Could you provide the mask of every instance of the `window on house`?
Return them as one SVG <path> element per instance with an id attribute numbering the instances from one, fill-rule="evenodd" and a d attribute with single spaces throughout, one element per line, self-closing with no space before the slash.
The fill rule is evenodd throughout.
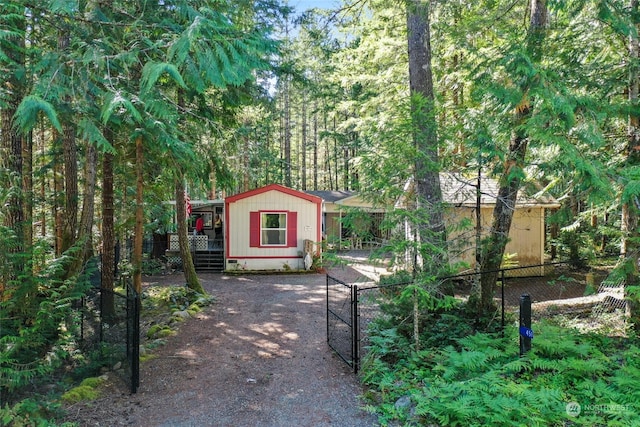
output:
<path id="1" fill-rule="evenodd" d="M 293 211 L 282 211 L 278 212 L 260 211 L 250 212 L 250 247 L 297 247 L 297 212 Z"/>
<path id="2" fill-rule="evenodd" d="M 287 243 L 287 213 L 261 213 L 261 245 L 266 246 L 272 245 L 285 246 Z"/>

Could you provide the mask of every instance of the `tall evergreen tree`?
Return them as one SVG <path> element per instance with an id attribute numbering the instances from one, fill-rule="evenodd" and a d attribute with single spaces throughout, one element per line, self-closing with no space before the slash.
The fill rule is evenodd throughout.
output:
<path id="1" fill-rule="evenodd" d="M 426 268 L 424 261 L 426 254 L 431 254 L 428 266 L 438 266 L 448 259 L 446 255 L 446 237 L 443 213 L 443 203 L 439 177 L 440 167 L 438 152 L 437 126 L 432 68 L 432 55 L 430 29 L 430 3 L 421 1 L 409 1 L 408 6 L 407 26 L 408 30 L 409 76 L 414 143 L 416 147 L 415 174 L 417 221 L 415 225 L 417 232 L 417 241 L 421 245 L 418 259 L 419 267 Z"/>
<path id="2" fill-rule="evenodd" d="M 514 113 L 513 134 L 510 142 L 494 210 L 491 229 L 485 252 L 483 253 L 481 270 L 487 272 L 482 275 L 481 282 L 480 308 L 482 312 L 490 311 L 493 306 L 493 291 L 497 278 L 497 271 L 501 265 L 504 252 L 508 239 L 516 203 L 517 195 L 524 177 L 525 158 L 529 136 L 524 125 L 531 117 L 534 100 L 531 99 L 530 90 L 533 83 L 533 76 L 522 79 L 520 90 L 522 98 L 516 107 Z M 531 4 L 529 28 L 523 52 L 526 60 L 535 65 L 540 62 L 542 55 L 542 45 L 546 23 L 547 15 L 545 0 L 533 0 Z"/>
<path id="3" fill-rule="evenodd" d="M 19 105 L 25 95 L 25 58 L 26 14 L 25 7 L 19 2 L 3 2 L 0 6 L 0 13 L 3 30 L 0 39 L 0 68 L 5 76 L 0 91 L 0 185 L 9 191 L 7 204 L 8 208 L 4 215 L 4 225 L 14 232 L 17 245 L 10 247 L 9 252 L 20 252 L 26 249 L 23 232 L 25 216 L 25 202 L 22 185 L 23 175 L 23 135 L 14 120 Z M 15 265 L 17 272 L 20 264 Z"/>
<path id="4" fill-rule="evenodd" d="M 626 182 L 622 194 L 622 210 L 621 227 L 622 231 L 621 252 L 625 266 L 625 275 L 628 298 L 629 312 L 632 322 L 636 325 L 640 324 L 640 293 L 629 291 L 637 288 L 640 283 L 638 276 L 638 263 L 640 259 L 640 233 L 638 229 L 638 221 L 640 213 L 640 113 L 638 109 L 640 105 L 639 93 L 640 89 L 640 52 L 638 32 L 640 28 L 640 13 L 637 0 L 629 0 L 628 10 L 630 21 L 628 43 L 628 66 L 629 70 L 628 97 L 630 107 L 628 119 L 625 167 Z"/>

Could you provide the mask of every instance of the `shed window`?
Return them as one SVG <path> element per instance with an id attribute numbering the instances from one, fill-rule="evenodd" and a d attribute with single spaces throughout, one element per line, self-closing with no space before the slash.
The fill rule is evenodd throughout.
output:
<path id="1" fill-rule="evenodd" d="M 297 247 L 297 212 L 284 211 L 276 212 L 263 211 L 259 212 L 250 212 L 250 247 Z"/>

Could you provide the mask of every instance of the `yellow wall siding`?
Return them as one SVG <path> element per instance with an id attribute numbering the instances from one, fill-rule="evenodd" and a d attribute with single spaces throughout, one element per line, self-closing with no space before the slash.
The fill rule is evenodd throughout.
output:
<path id="1" fill-rule="evenodd" d="M 544 210 L 541 208 L 525 208 L 516 210 L 509 235 L 511 240 L 507 245 L 506 250 L 507 253 L 518 253 L 517 260 L 521 266 L 539 264 L 543 262 L 544 229 L 543 228 L 543 214 Z"/>
<path id="2" fill-rule="evenodd" d="M 340 213 L 327 213 L 325 219 L 325 233 L 328 239 L 332 241 L 340 239 L 341 235 L 341 226 Z"/>
<path id="3" fill-rule="evenodd" d="M 505 250 L 505 254 L 518 254 L 514 259 L 520 266 L 539 264 L 543 262 L 544 252 L 544 209 L 539 207 L 516 209 L 509 234 L 510 239 Z M 448 238 L 450 245 L 450 254 L 452 262 L 461 261 L 466 263 L 472 268 L 475 264 L 475 210 L 467 207 L 456 207 L 446 213 L 446 221 L 449 229 Z M 493 211 L 493 207 L 485 207 L 481 209 L 482 231 L 482 238 L 486 237 L 490 230 Z M 468 220 L 469 228 L 460 229 L 463 219 Z"/>
<path id="4" fill-rule="evenodd" d="M 340 206 L 364 209 L 368 211 L 384 211 L 384 209 L 378 208 L 372 206 L 371 202 L 364 200 L 358 196 L 352 196 L 345 199 L 340 202 Z"/>
<path id="5" fill-rule="evenodd" d="M 324 204 L 324 212 L 328 214 L 331 213 L 339 213 L 341 210 L 341 206 L 334 203 L 325 201 Z"/>

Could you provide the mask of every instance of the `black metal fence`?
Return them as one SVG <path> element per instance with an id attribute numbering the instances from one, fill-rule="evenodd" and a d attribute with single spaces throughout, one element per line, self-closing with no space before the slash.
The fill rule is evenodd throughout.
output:
<path id="1" fill-rule="evenodd" d="M 327 324 L 327 340 L 328 344 L 336 353 L 340 357 L 347 363 L 352 366 L 356 373 L 358 369 L 357 364 L 359 360 L 358 349 L 359 351 L 359 339 L 358 335 L 360 328 L 357 327 L 357 287 L 352 284 L 348 284 L 331 276 L 327 275 L 326 280 Z"/>
<path id="2" fill-rule="evenodd" d="M 528 294 L 532 298 L 534 319 L 561 315 L 582 318 L 586 327 L 592 328 L 596 325 L 604 326 L 610 330 L 624 324 L 624 315 L 626 307 L 623 282 L 610 280 L 609 275 L 615 262 L 608 263 L 600 261 L 599 266 L 576 267 L 575 263 L 561 262 L 522 267 L 507 268 L 497 271 L 497 282 L 494 290 L 495 302 L 499 309 L 500 327 L 505 328 L 505 313 L 516 312 L 522 294 Z M 374 282 L 351 282 L 327 275 L 326 283 L 327 299 L 327 338 L 329 346 L 357 373 L 360 367 L 360 362 L 368 348 L 368 324 L 381 314 L 380 305 L 390 293 L 384 290 L 410 285 L 406 283 L 381 285 Z M 478 285 L 483 271 L 438 278 L 437 280 L 448 292 L 462 299 L 468 297 Z"/>
<path id="3" fill-rule="evenodd" d="M 134 290 L 129 277 L 121 277 L 117 290 L 100 289 L 99 285 L 92 288 L 82 300 L 80 334 L 80 341 L 84 352 L 108 365 L 116 373 L 125 381 L 131 393 L 136 393 L 139 383 L 140 312 L 141 303 L 138 293 Z"/>

